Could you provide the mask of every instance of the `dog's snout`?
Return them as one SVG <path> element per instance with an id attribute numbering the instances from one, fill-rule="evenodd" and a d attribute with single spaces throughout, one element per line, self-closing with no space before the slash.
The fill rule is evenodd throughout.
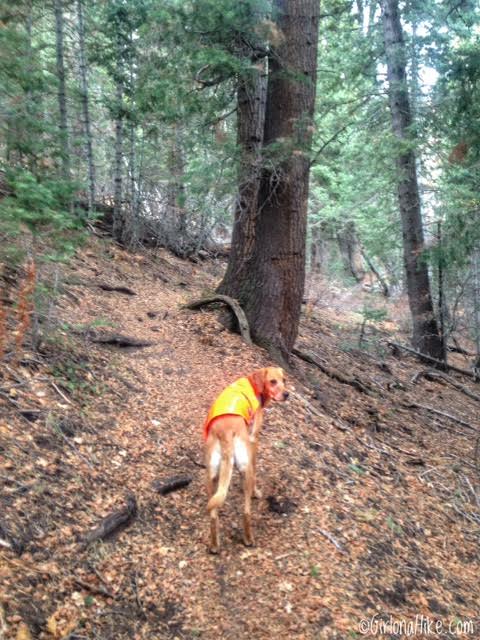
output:
<path id="1" fill-rule="evenodd" d="M 283 399 L 286 400 L 287 400 L 289 396 L 289 392 L 285 391 L 283 394 Z"/>

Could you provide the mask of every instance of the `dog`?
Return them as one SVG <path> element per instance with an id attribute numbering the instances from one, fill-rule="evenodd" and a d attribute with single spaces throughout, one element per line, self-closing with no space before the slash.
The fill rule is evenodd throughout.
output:
<path id="1" fill-rule="evenodd" d="M 263 409 L 271 402 L 282 402 L 287 400 L 289 394 L 286 390 L 285 375 L 283 369 L 276 367 L 268 367 L 254 371 L 248 376 L 239 379 L 223 390 L 211 406 L 204 425 L 207 477 L 208 510 L 210 517 L 210 551 L 217 554 L 219 550 L 219 524 L 218 511 L 225 502 L 231 479 L 234 463 L 243 476 L 244 508 L 243 528 L 244 528 L 243 540 L 246 546 L 253 546 L 251 522 L 251 502 L 252 496 L 260 498 L 261 494 L 256 485 L 256 466 L 258 439 L 262 427 L 263 417 Z M 218 479 L 216 491 L 215 484 Z"/>

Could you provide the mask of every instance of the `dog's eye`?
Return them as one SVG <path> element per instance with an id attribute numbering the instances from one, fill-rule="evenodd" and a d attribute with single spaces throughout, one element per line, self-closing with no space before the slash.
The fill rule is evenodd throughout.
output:
<path id="1" fill-rule="evenodd" d="M 273 379 L 275 380 L 271 380 L 270 383 L 270 384 L 275 385 L 277 384 L 277 380 Z"/>

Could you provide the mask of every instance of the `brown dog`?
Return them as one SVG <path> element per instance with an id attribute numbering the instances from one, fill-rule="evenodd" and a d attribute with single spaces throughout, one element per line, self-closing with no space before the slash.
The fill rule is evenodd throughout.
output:
<path id="1" fill-rule="evenodd" d="M 206 453 L 208 508 L 210 515 L 210 552 L 217 553 L 219 549 L 219 532 L 218 509 L 224 504 L 231 479 L 234 463 L 243 475 L 244 503 L 244 542 L 248 547 L 254 543 L 251 528 L 251 496 L 261 497 L 256 485 L 256 469 L 257 443 L 263 420 L 263 408 L 273 401 L 285 401 L 288 397 L 288 393 L 285 389 L 285 377 L 282 368 L 268 367 L 254 372 L 247 377 L 238 379 L 221 393 L 211 407 L 204 426 L 204 435 L 206 442 Z M 218 478 L 218 485 L 215 492 L 213 487 Z"/>

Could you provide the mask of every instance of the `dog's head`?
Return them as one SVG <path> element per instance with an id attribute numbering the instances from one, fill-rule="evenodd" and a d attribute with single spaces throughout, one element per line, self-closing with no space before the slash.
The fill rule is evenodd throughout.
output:
<path id="1" fill-rule="evenodd" d="M 288 399 L 289 394 L 286 390 L 286 386 L 285 375 L 283 369 L 278 367 L 267 367 L 254 371 L 249 377 L 249 378 L 256 392 L 264 397 L 264 403 L 271 400 L 281 402 Z"/>

